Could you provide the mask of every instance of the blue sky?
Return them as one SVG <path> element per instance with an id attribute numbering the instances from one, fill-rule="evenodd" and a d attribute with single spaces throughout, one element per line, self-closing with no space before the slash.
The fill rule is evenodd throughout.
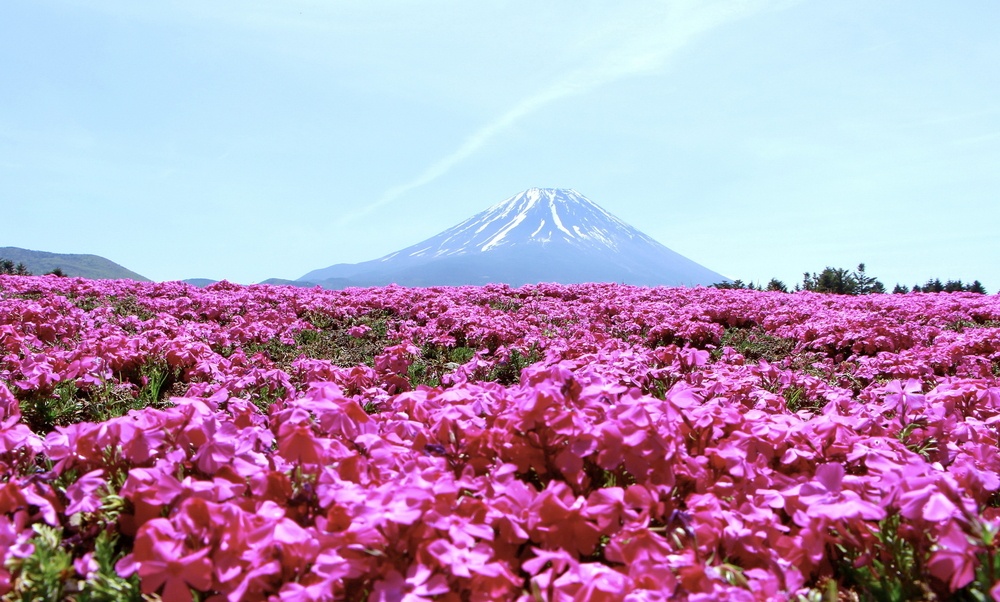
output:
<path id="1" fill-rule="evenodd" d="M 803 272 L 863 263 L 887 284 L 922 282 L 931 277 L 981 280 L 992 293 L 1000 289 L 1000 66 L 1000 4 L 994 0 L 938 1 L 699 0 L 615 3 L 582 0 L 473 2 L 454 0 L 270 1 L 6 0 L 0 11 L 0 246 L 102 255 L 154 280 L 203 277 L 249 283 L 272 277 L 294 278 L 334 263 L 369 260 L 416 243 L 528 187 L 572 187 L 674 250 L 732 279 L 798 282 Z"/>

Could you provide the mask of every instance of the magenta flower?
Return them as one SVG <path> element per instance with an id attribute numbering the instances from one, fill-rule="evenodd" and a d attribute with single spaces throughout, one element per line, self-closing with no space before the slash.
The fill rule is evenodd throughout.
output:
<path id="1" fill-rule="evenodd" d="M 107 484 L 104 479 L 104 470 L 98 469 L 85 474 L 66 489 L 66 495 L 70 502 L 65 511 L 66 515 L 71 515 L 81 512 L 94 512 L 102 506 L 101 497 L 96 493 Z"/>
<path id="2" fill-rule="evenodd" d="M 307 424 L 301 424 L 286 422 L 280 426 L 278 436 L 278 450 L 285 459 L 291 462 L 299 464 L 318 464 L 324 454 L 324 446 Z"/>
<path id="3" fill-rule="evenodd" d="M 574 554 L 585 555 L 592 553 L 600 537 L 600 531 L 587 512 L 586 499 L 574 496 L 564 483 L 553 481 L 536 499 L 528 520 L 528 530 L 537 541 L 541 541 L 549 547 L 567 550 Z"/>
<path id="4" fill-rule="evenodd" d="M 952 487 L 946 482 L 945 478 L 937 478 L 930 476 L 908 481 L 905 486 L 913 488 L 902 493 L 899 498 L 900 514 L 905 517 L 912 520 L 922 520 L 934 523 L 944 522 L 962 515 L 960 508 L 953 502 L 958 496 L 952 492 Z"/>
<path id="5" fill-rule="evenodd" d="M 469 578 L 473 573 L 490 577 L 495 577 L 501 574 L 502 570 L 497 563 L 492 562 L 492 548 L 483 542 L 472 547 L 460 547 L 442 539 L 437 539 L 427 547 L 427 551 L 455 576 Z"/>
<path id="6" fill-rule="evenodd" d="M 0 382 L 0 431 L 12 427 L 21 418 L 21 412 L 19 402 L 3 382 Z"/>
<path id="7" fill-rule="evenodd" d="M 369 600 L 377 602 L 431 602 L 435 596 L 447 593 L 450 589 L 446 580 L 442 575 L 436 574 L 428 567 L 418 564 L 410 567 L 405 577 L 396 571 L 392 571 L 383 578 L 375 583 Z"/>
<path id="8" fill-rule="evenodd" d="M 813 518 L 824 518 L 835 521 L 844 519 L 859 518 L 866 520 L 880 520 L 886 516 L 885 509 L 876 504 L 864 499 L 856 492 L 843 487 L 845 472 L 843 465 L 838 463 L 821 464 L 816 468 L 815 479 L 785 494 L 790 496 L 793 491 L 797 492 L 799 502 L 805 505 L 805 514 Z"/>
<path id="9" fill-rule="evenodd" d="M 978 565 L 976 557 L 978 551 L 965 533 L 955 522 L 948 524 L 939 536 L 928 566 L 932 575 L 948 583 L 951 591 L 956 591 L 971 582 L 975 577 L 975 570 Z"/>
<path id="10" fill-rule="evenodd" d="M 208 556 L 210 551 L 207 547 L 196 551 L 185 550 L 183 534 L 177 532 L 167 519 L 155 519 L 146 523 L 136 536 L 133 552 L 120 560 L 115 569 L 123 576 L 127 577 L 135 573 L 139 575 L 142 592 L 148 594 L 159 592 L 164 600 L 190 602 L 193 598 L 190 591 L 192 587 L 200 591 L 208 591 L 212 585 L 212 566 Z"/>
<path id="11" fill-rule="evenodd" d="M 552 585 L 557 599 L 603 602 L 617 602 L 623 600 L 626 593 L 635 589 L 635 585 L 629 577 L 607 566 L 596 563 L 585 563 L 572 568 L 554 580 Z"/>

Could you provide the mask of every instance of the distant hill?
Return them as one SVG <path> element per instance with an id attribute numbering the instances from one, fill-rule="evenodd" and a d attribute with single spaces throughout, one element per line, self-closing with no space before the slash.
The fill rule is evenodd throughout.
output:
<path id="1" fill-rule="evenodd" d="M 16 264 L 23 263 L 31 273 L 38 275 L 46 274 L 58 268 L 68 276 L 95 279 L 129 279 L 137 281 L 149 282 L 149 279 L 103 257 L 87 254 L 62 254 L 30 250 L 14 247 L 0 247 L 0 259 L 8 259 Z"/>
<path id="2" fill-rule="evenodd" d="M 198 287 L 203 288 L 215 283 L 219 281 L 211 279 L 201 278 L 191 278 L 183 280 L 184 283 L 192 285 Z"/>
<path id="3" fill-rule="evenodd" d="M 614 282 L 646 286 L 691 286 L 726 282 L 727 278 L 682 256 L 617 218 L 575 190 L 532 188 L 510 198 L 429 239 L 378 259 L 355 264 L 338 264 L 309 272 L 299 279 L 333 289 L 351 286 L 379 286 L 395 283 L 406 286 L 509 284 L 513 286 L 541 282 L 575 283 L 586 282 Z"/>
<path id="4" fill-rule="evenodd" d="M 259 283 L 259 284 L 274 285 L 288 285 L 306 288 L 311 288 L 317 286 L 317 284 L 309 281 L 297 280 L 292 280 L 277 278 L 270 278 Z"/>

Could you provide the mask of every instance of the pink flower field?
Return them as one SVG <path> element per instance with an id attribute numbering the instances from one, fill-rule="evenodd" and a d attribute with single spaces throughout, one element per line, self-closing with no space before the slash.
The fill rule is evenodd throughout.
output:
<path id="1" fill-rule="evenodd" d="M 328 290 L 220 283 L 201 290 L 185 284 L 0 276 L 0 595 L 5 600 L 376 600 L 873 600 L 1000 599 L 1000 297 L 965 293 L 849 296 L 605 285 Z"/>

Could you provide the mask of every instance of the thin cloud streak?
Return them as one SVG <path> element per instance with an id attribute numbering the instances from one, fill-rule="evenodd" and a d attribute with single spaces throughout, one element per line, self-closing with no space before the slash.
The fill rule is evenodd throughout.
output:
<path id="1" fill-rule="evenodd" d="M 723 1 L 707 5 L 699 0 L 688 2 L 664 2 L 659 15 L 644 15 L 639 24 L 644 30 L 639 32 L 631 31 L 624 36 L 626 43 L 604 56 L 594 64 L 574 70 L 537 94 L 527 97 L 501 116 L 469 136 L 458 149 L 430 166 L 411 181 L 387 189 L 375 202 L 340 217 L 338 224 L 342 225 L 364 216 L 395 201 L 409 192 L 433 182 L 473 155 L 494 138 L 528 116 L 557 101 L 584 94 L 624 78 L 655 72 L 663 67 L 674 54 L 703 33 L 732 21 L 774 8 L 785 8 L 795 2 L 781 1 L 777 2 L 738 0 Z"/>

